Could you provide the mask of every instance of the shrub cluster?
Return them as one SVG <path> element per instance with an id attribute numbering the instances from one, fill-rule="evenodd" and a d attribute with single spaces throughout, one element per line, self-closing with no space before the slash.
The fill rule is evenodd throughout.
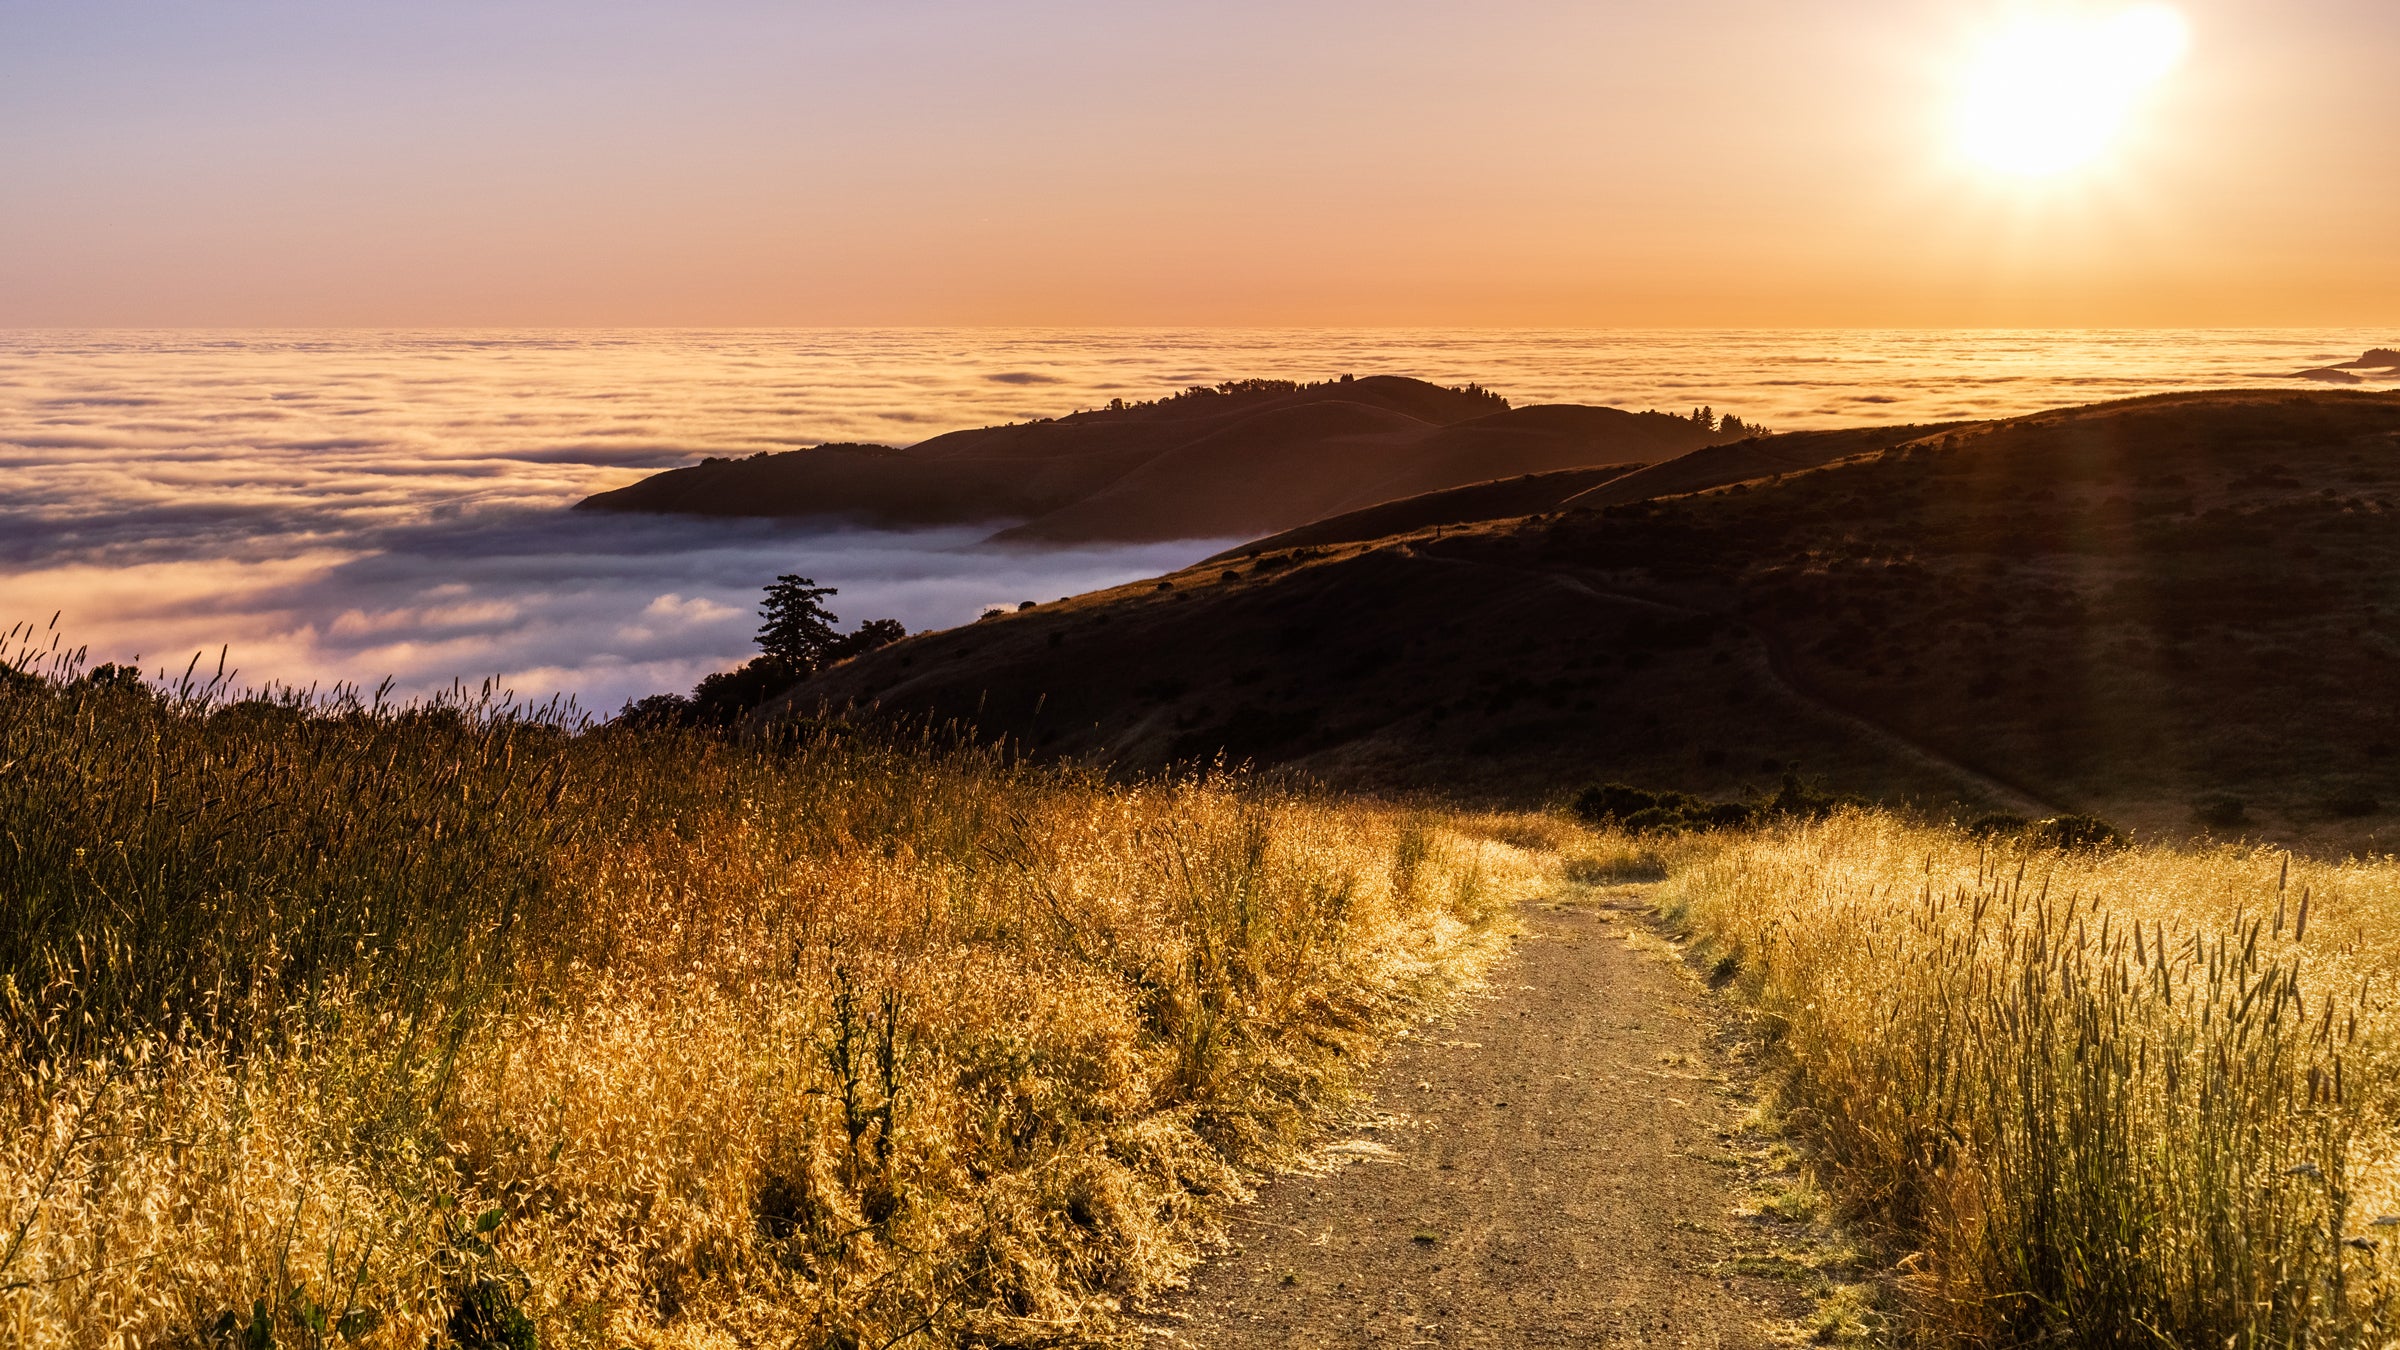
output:
<path id="1" fill-rule="evenodd" d="M 1752 823 L 1757 813 L 1753 806 L 1731 802 L 1714 802 L 1672 791 L 1652 792 L 1617 783 L 1588 786 L 1575 797 L 1570 808 L 1577 818 L 1594 826 L 1610 827 L 1637 834 L 1668 833 L 1741 827 Z"/>
<path id="2" fill-rule="evenodd" d="M 2122 847 L 2130 841 L 2121 829 L 2098 817 L 2079 814 L 2067 814 L 2035 820 L 2012 813 L 1992 813 L 1977 818 L 1966 826 L 1967 833 L 1978 838 L 2017 840 L 2037 848 L 2064 850 Z"/>
<path id="3" fill-rule="evenodd" d="M 1771 819 L 1824 817 L 1845 801 L 1811 787 L 1796 773 L 1786 771 L 1777 794 L 1759 803 L 1713 801 L 1674 791 L 1649 791 L 1614 782 L 1586 787 L 1571 801 L 1570 810 L 1580 820 L 1590 825 L 1638 834 L 1669 834 L 1743 828 Z"/>

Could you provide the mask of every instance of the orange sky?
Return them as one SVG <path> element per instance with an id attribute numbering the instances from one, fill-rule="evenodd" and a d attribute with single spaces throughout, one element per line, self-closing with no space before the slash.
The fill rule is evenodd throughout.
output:
<path id="1" fill-rule="evenodd" d="M 2036 188 L 1959 166 L 1949 125 L 1962 65 L 2004 6 L 1875 0 L 1162 3 L 723 3 L 58 4 L 0 1 L 0 325 L 744 325 L 881 324 L 2244 325 L 2400 323 L 2400 6 L 2385 0 L 2184 0 L 2193 45 L 2107 164 Z"/>

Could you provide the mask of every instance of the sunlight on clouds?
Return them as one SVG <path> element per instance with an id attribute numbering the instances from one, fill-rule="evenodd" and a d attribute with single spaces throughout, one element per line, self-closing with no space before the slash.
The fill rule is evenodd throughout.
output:
<path id="1" fill-rule="evenodd" d="M 460 604 L 396 608 L 371 614 L 356 608 L 344 611 L 330 624 L 328 635 L 339 638 L 356 638 L 397 631 L 490 630 L 514 625 L 525 613 L 525 605 L 510 601 L 488 600 Z"/>
<path id="2" fill-rule="evenodd" d="M 744 611 L 699 597 L 686 597 L 670 593 L 655 597 L 642 611 L 643 616 L 683 624 L 721 620 L 739 615 Z"/>

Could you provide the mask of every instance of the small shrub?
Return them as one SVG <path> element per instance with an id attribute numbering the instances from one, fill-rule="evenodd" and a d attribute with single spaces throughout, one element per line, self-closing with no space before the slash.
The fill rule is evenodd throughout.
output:
<path id="1" fill-rule="evenodd" d="M 1639 812 L 1656 808 L 1660 803 L 1658 795 L 1617 783 L 1588 786 L 1574 800 L 1572 810 L 1579 819 L 1591 824 L 1602 824 L 1632 816 Z"/>
<path id="2" fill-rule="evenodd" d="M 1774 815 L 1807 819 L 1825 819 L 1838 807 L 1850 803 L 1807 784 L 1795 769 L 1786 769 L 1777 794 L 1768 805 L 1768 812 Z"/>
<path id="3" fill-rule="evenodd" d="M 2106 821 L 2087 815 L 2068 814 L 2035 822 L 2024 831 L 2024 837 L 2036 846 L 2064 850 L 2121 847 L 2127 842 L 2122 831 Z"/>
<path id="4" fill-rule="evenodd" d="M 1755 820 L 1757 813 L 1750 805 L 1734 802 L 1698 803 L 1687 812 L 1687 817 L 1700 822 L 1710 829 L 1730 829 L 1748 826 Z"/>
<path id="5" fill-rule="evenodd" d="M 1737 949 L 1721 954 L 1710 966 L 1707 981 L 1711 986 L 1721 988 L 1739 976 L 1743 964 L 1741 952 Z"/>
<path id="6" fill-rule="evenodd" d="M 474 1281 L 461 1292 L 460 1300 L 450 1318 L 447 1329 L 454 1344 L 462 1350 L 537 1350 L 536 1328 L 530 1317 L 520 1308 L 514 1294 L 504 1282 L 486 1277 Z"/>

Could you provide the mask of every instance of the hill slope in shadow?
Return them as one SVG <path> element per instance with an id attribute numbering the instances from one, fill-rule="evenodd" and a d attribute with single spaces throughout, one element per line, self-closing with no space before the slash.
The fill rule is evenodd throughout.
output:
<path id="1" fill-rule="evenodd" d="M 1477 388 L 1449 389 L 1395 376 L 1301 385 L 1271 381 L 1236 382 L 1163 400 L 1030 423 L 950 433 L 911 447 L 831 445 L 673 469 L 580 502 L 577 509 L 763 517 L 841 516 L 894 527 L 1019 520 L 997 538 L 1035 544 L 1252 537 L 1401 497 L 1496 478 L 1599 464 L 1650 463 L 1680 455 L 1719 437 L 1683 418 L 1575 405 L 1510 409 L 1504 399 Z"/>
<path id="2" fill-rule="evenodd" d="M 1563 508 L 1590 509 L 1609 504 L 1682 494 L 1805 469 L 1964 424 L 1937 424 L 1764 436 L 1702 447 L 1654 464 L 1605 465 L 1540 473 L 1434 491 L 1319 520 L 1227 550 L 1207 561 L 1214 562 L 1296 548 L 1367 541 L 1401 533 L 1537 514 Z"/>
<path id="3" fill-rule="evenodd" d="M 1850 432 L 1833 461 L 1705 489 L 1350 543 L 1304 544 L 916 638 L 820 675 L 783 710 L 851 706 L 965 721 L 1038 750 L 1140 769 L 1221 756 L 1297 767 L 1346 784 L 1523 803 L 1606 777 L 1727 797 L 1765 791 L 1795 762 L 1837 791 L 2008 809 L 2089 811 L 2150 831 L 2189 833 L 2199 802 L 2216 829 L 2355 846 L 2378 844 L 2400 797 L 2400 398 L 2379 393 L 2177 395 L 1936 430 Z M 1763 466 L 1790 452 L 1773 438 L 1740 451 Z M 1584 492 L 1629 491 L 1632 474 Z"/>

